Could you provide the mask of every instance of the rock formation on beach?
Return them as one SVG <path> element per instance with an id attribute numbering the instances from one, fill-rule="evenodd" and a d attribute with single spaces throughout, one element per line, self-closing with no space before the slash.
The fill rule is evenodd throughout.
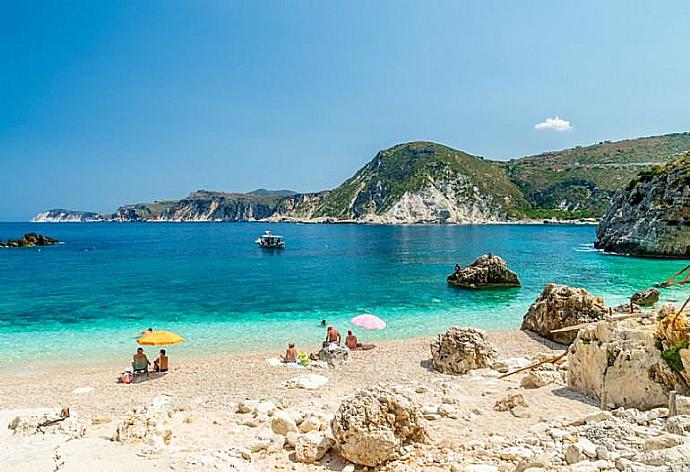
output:
<path id="1" fill-rule="evenodd" d="M 395 224 L 430 223 L 490 223 L 540 219 L 580 220 L 601 217 L 614 193 L 638 172 L 669 161 L 680 151 L 690 150 L 690 133 L 676 133 L 667 135 L 614 142 L 605 142 L 505 161 L 494 161 L 432 142 L 420 141 L 400 144 L 381 151 L 350 178 L 334 189 L 315 193 L 300 193 L 260 189 L 247 193 L 230 193 L 199 190 L 180 200 L 168 200 L 122 206 L 113 213 L 98 214 L 65 210 L 51 210 L 40 213 L 33 220 L 37 222 L 101 221 L 133 222 L 144 221 L 299 221 L 319 223 L 348 222 Z"/>
<path id="2" fill-rule="evenodd" d="M 483 331 L 473 328 L 450 327 L 445 333 L 440 334 L 432 340 L 430 346 L 432 357 L 432 364 L 435 369 L 441 372 L 453 374 L 464 374 L 471 370 L 490 367 L 496 359 L 497 351 L 488 339 Z"/>
<path id="3" fill-rule="evenodd" d="M 8 240 L 6 244 L 3 244 L 0 240 L 0 247 L 18 248 L 21 247 L 27 248 L 39 246 L 46 246 L 53 245 L 59 243 L 59 241 L 50 237 L 31 232 L 26 234 L 21 238 L 17 240 Z"/>
<path id="4" fill-rule="evenodd" d="M 418 406 L 408 398 L 383 387 L 372 387 L 358 392 L 352 397 L 344 400 L 336 412 L 331 425 L 334 436 L 338 442 L 341 454 L 352 463 L 373 467 L 397 458 L 404 444 L 410 441 L 424 442 L 427 438 L 424 419 Z"/>
<path id="5" fill-rule="evenodd" d="M 506 261 L 500 257 L 489 253 L 479 257 L 468 266 L 464 268 L 456 267 L 456 271 L 447 278 L 448 283 L 455 286 L 467 288 L 516 287 L 520 287 L 521 285 L 516 273 L 508 269 Z"/>
<path id="6" fill-rule="evenodd" d="M 595 247 L 611 252 L 635 256 L 643 256 L 677 258 L 690 258 L 690 152 L 686 152 L 670 163 L 642 172 L 625 187 L 616 193 L 609 208 L 600 222 L 597 232 L 597 240 Z"/>
<path id="7" fill-rule="evenodd" d="M 607 312 L 602 298 L 589 294 L 585 289 L 550 283 L 546 285 L 538 298 L 530 307 L 522 322 L 521 329 L 531 331 L 543 337 L 560 343 L 569 344 L 574 341 L 577 335 L 577 330 L 558 333 L 552 333 L 552 331 L 580 324 L 587 323 L 603 319 Z"/>
<path id="8" fill-rule="evenodd" d="M 687 348 L 688 333 L 685 329 L 687 321 L 684 314 L 677 319 L 673 306 L 660 309 L 656 315 L 662 319 L 640 317 L 616 322 L 602 321 L 587 326 L 580 330 L 575 341 L 570 345 L 568 359 L 568 384 L 570 388 L 600 400 L 605 391 L 607 402 L 619 407 L 647 410 L 668 405 L 669 391 L 673 390 L 684 396 L 690 394 L 690 352 Z"/>

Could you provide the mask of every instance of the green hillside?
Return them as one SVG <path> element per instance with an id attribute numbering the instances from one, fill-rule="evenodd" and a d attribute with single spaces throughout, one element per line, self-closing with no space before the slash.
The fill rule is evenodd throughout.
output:
<path id="1" fill-rule="evenodd" d="M 329 193 L 318 209 L 315 216 L 327 216 L 339 218 L 355 218 L 366 213 L 380 214 L 386 211 L 406 193 L 419 191 L 430 185 L 461 180 L 460 191 L 467 192 L 466 198 L 472 198 L 470 186 L 476 186 L 483 195 L 491 196 L 496 204 L 502 205 L 509 215 L 518 216 L 519 210 L 528 204 L 519 188 L 511 182 L 505 170 L 496 163 L 433 142 L 413 142 L 398 145 L 380 152 L 351 178 Z"/>
<path id="2" fill-rule="evenodd" d="M 690 133 L 676 133 L 666 135 L 633 139 L 615 142 L 608 141 L 589 146 L 581 146 L 560 151 L 544 153 L 512 160 L 505 164 L 510 179 L 522 190 L 530 205 L 526 213 L 532 216 L 589 217 L 600 217 L 606 209 L 614 192 L 625 185 L 641 171 L 663 164 L 673 159 L 684 151 L 690 150 Z"/>

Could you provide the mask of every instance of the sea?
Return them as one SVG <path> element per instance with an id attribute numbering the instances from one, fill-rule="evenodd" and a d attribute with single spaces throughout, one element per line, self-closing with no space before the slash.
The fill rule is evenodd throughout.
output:
<path id="1" fill-rule="evenodd" d="M 32 230 L 61 240 L 59 246 L 0 250 L 0 374 L 24 375 L 53 365 L 128 362 L 141 332 L 149 328 L 170 330 L 184 336 L 185 343 L 168 348 L 171 356 L 209 356 L 219 354 L 282 350 L 293 340 L 299 348 L 317 346 L 324 337 L 323 319 L 343 333 L 352 328 L 363 343 L 432 335 L 452 326 L 475 326 L 489 331 L 518 329 L 528 308 L 548 282 L 582 287 L 605 299 L 607 306 L 625 303 L 633 292 L 655 285 L 684 267 L 687 261 L 633 258 L 606 254 L 594 249 L 595 225 L 391 225 L 228 223 L 0 223 L 0 240 L 15 239 Z M 448 286 L 446 279 L 457 263 L 465 266 L 487 251 L 502 256 L 519 276 L 522 288 L 470 290 Z M 377 315 L 388 323 L 383 331 L 364 331 L 352 326 L 350 319 L 365 312 Z M 260 249 L 253 241 L 267 229 L 284 236 L 288 247 L 282 250 Z M 685 299 L 687 290 L 679 286 L 663 290 L 662 301 L 678 303 Z"/>

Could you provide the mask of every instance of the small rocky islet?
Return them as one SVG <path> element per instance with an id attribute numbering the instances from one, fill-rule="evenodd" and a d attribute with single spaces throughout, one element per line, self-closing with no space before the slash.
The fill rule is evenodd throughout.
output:
<path id="1" fill-rule="evenodd" d="M 57 244 L 61 241 L 47 236 L 32 232 L 31 233 L 27 233 L 19 239 L 15 240 L 8 240 L 5 244 L 0 240 L 0 247 L 15 248 L 28 248 L 40 246 L 49 246 Z"/>
<path id="2" fill-rule="evenodd" d="M 454 273 L 447 277 L 447 282 L 451 285 L 464 288 L 476 289 L 481 288 L 499 288 L 520 287 L 521 285 L 516 273 L 509 269 L 505 260 L 498 256 L 489 253 L 476 258 L 471 264 L 464 268 L 457 264 Z"/>

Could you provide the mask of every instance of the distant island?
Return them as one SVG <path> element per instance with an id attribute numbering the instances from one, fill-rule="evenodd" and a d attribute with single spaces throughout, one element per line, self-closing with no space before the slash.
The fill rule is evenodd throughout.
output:
<path id="1" fill-rule="evenodd" d="M 286 190 L 273 191 L 261 189 L 248 193 L 229 193 L 199 190 L 182 199 L 125 205 L 108 214 L 56 209 L 41 212 L 33 218 L 33 222 L 131 222 L 160 221 L 183 222 L 289 221 L 314 223 L 341 222 L 396 224 L 463 224 L 517 222 L 531 220 L 577 220 L 594 222 L 605 214 L 616 192 L 623 188 L 641 172 L 666 164 L 690 148 L 690 133 L 686 132 L 614 142 L 609 141 L 505 161 L 496 161 L 473 155 L 436 143 L 423 141 L 400 144 L 380 152 L 352 177 L 333 190 L 311 193 L 299 193 Z"/>

